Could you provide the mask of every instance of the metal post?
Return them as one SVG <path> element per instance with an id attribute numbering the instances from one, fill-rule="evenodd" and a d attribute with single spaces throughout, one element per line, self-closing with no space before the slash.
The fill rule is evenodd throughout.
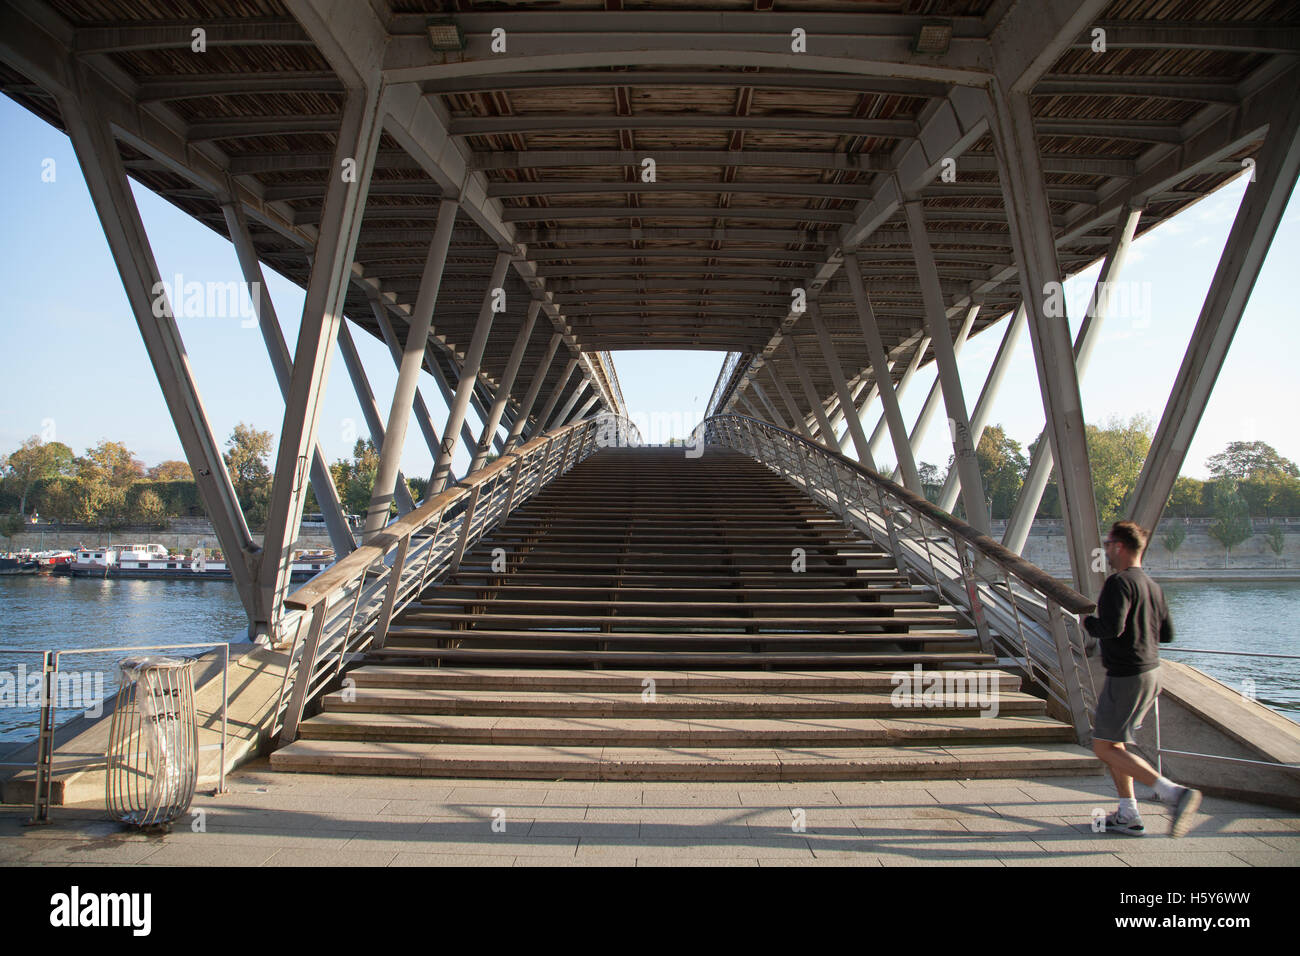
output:
<path id="1" fill-rule="evenodd" d="M 536 429 L 531 437 L 545 433 L 553 410 L 578 365 L 578 357 L 574 357 L 569 360 L 560 376 L 557 384 L 538 416 L 536 422 Z"/>
<path id="2" fill-rule="evenodd" d="M 1300 173 L 1300 96 L 1292 96 L 1279 104 L 1255 168 L 1256 181 L 1248 186 L 1214 276 L 1166 408 L 1133 493 L 1129 513 L 1143 528 L 1155 529 L 1186 455 L 1256 280 Z M 1297 70 L 1291 70 L 1290 90 L 1297 89 Z"/>
<path id="3" fill-rule="evenodd" d="M 880 397 L 905 486 L 918 494 L 922 494 L 918 471 L 888 367 L 888 359 L 880 333 L 876 317 L 862 279 L 860 264 L 855 253 L 846 253 L 844 257 L 844 270 L 847 276 L 876 380 L 876 390 Z"/>
<path id="4" fill-rule="evenodd" d="M 799 354 L 793 338 L 786 338 L 790 350 L 792 363 L 795 369 L 820 430 L 819 442 L 833 451 L 838 451 L 834 433 L 827 418 L 825 411 L 807 368 Z"/>
<path id="5" fill-rule="evenodd" d="M 394 331 L 383 301 L 371 287 L 365 286 L 370 306 L 382 336 L 393 358 L 395 365 L 400 367 L 403 351 Z M 413 398 L 415 416 L 427 446 L 432 456 L 436 457 L 439 444 L 437 433 L 427 406 L 417 385 Z M 426 349 L 425 357 L 429 354 Z"/>
<path id="6" fill-rule="evenodd" d="M 1082 594 L 1097 594 L 1104 575 L 1093 568 L 1094 556 L 1100 554 L 1098 523 L 1077 374 L 1063 302 L 1062 276 L 1056 254 L 1055 240 L 1028 95 L 1024 92 L 1003 92 L 995 83 L 990 91 L 991 105 L 990 126 L 1021 288 L 1021 300 L 1026 307 L 1048 434 L 1056 461 L 1064 522 L 1075 586 Z M 976 479 L 963 474 L 963 500 L 983 502 L 983 494 L 969 495 L 966 487 Z"/>
<path id="7" fill-rule="evenodd" d="M 821 349 L 824 361 L 839 399 L 840 406 L 849 432 L 852 436 L 859 462 L 874 470 L 875 466 L 868 444 L 867 438 L 848 388 L 832 337 L 821 314 L 819 304 L 815 301 L 809 301 L 807 305 L 810 320 Z M 829 428 L 826 435 L 833 441 L 835 432 Z M 839 451 L 838 443 L 831 446 L 834 451 Z"/>
<path id="8" fill-rule="evenodd" d="M 444 199 L 440 202 L 434 236 L 429 245 L 415 305 L 408 321 L 408 333 L 387 421 L 385 439 L 379 450 L 379 458 L 363 532 L 363 543 L 371 541 L 387 523 L 394 489 L 399 480 L 399 465 L 414 397 L 423 361 L 458 207 L 456 201 Z"/>
<path id="9" fill-rule="evenodd" d="M 471 474 L 485 463 L 491 447 L 491 438 L 495 436 L 503 413 L 509 400 L 513 385 L 531 337 L 542 303 L 535 298 L 529 302 L 525 318 L 518 332 L 482 433 L 469 468 Z"/>
<path id="10" fill-rule="evenodd" d="M 494 318 L 498 289 L 504 294 L 504 281 L 511 259 L 511 252 L 498 252 L 491 277 L 462 367 L 460 380 L 448 413 L 447 423 L 443 430 L 443 441 L 430 483 L 430 494 L 439 494 L 446 486 L 450 475 L 451 461 L 455 448 L 454 436 L 464 422 L 466 411 L 476 383 L 482 359 Z"/>
<path id="11" fill-rule="evenodd" d="M 923 336 L 913 356 L 895 388 L 895 395 L 900 401 L 915 375 L 928 349 L 930 340 L 928 336 Z M 872 432 L 869 442 L 873 455 L 877 453 L 887 427 L 887 422 L 882 414 Z M 960 332 L 955 348 L 965 339 Z"/>
<path id="12" fill-rule="evenodd" d="M 378 650 L 384 647 L 387 634 L 400 585 L 400 579 L 408 549 L 411 535 L 407 533 L 401 537 L 395 550 L 394 561 L 389 573 L 390 575 L 381 612 L 375 626 L 372 650 Z"/>
<path id="13" fill-rule="evenodd" d="M 1088 309 L 1074 341 L 1074 359 L 1080 381 L 1085 373 L 1102 324 L 1108 312 L 1114 276 L 1121 270 L 1141 214 L 1141 207 L 1130 207 L 1126 214 L 1122 215 L 1112 235 L 1110 246 L 1091 296 Z M 1042 431 L 1036 444 L 1027 473 L 1003 536 L 1003 545 L 1018 554 L 1022 553 L 1028 533 L 1052 472 L 1054 461 L 1047 433 Z"/>
<path id="14" fill-rule="evenodd" d="M 920 447 L 934 414 L 938 407 L 941 394 L 940 380 L 937 375 L 932 384 L 925 400 L 911 431 L 910 442 L 914 449 Z M 967 310 L 965 318 L 952 347 L 954 356 L 959 358 L 963 346 L 968 338 L 980 309 L 980 304 L 972 304 Z M 894 480 L 898 480 L 902 474 L 895 469 Z"/>
<path id="15" fill-rule="evenodd" d="M 377 449 L 384 447 L 387 435 L 378 406 L 346 321 L 342 321 L 337 332 L 337 343 L 373 443 Z M 414 506 L 405 478 L 399 470 L 395 490 L 399 513 L 408 513 Z M 388 510 L 385 506 L 385 519 Z"/>
<path id="16" fill-rule="evenodd" d="M 589 411 L 601 398 L 600 394 L 596 393 L 591 396 L 587 400 L 578 410 L 573 417 L 573 421 L 582 421 Z"/>
<path id="17" fill-rule="evenodd" d="M 233 181 L 228 181 L 228 191 L 222 202 L 222 210 L 249 293 L 254 299 L 259 326 L 282 398 L 287 397 L 292 373 L 291 359 L 247 224 L 242 205 L 237 199 Z M 310 470 L 311 485 L 325 522 L 332 545 L 339 559 L 356 548 L 352 530 L 344 516 L 328 465 L 320 446 L 318 442 L 313 446 Z"/>
<path id="18" fill-rule="evenodd" d="M 755 376 L 750 382 L 750 386 L 771 417 L 772 422 L 789 432 L 790 427 L 775 405 L 769 398 Z"/>
<path id="19" fill-rule="evenodd" d="M 307 289 L 275 467 L 258 580 L 269 619 L 257 622 L 258 630 L 273 634 L 281 613 L 283 598 L 289 588 L 292 563 L 291 544 L 297 535 L 306 492 L 305 472 L 308 455 L 315 441 L 335 339 L 340 325 L 359 232 L 384 116 L 380 85 L 347 91 Z"/>
<path id="20" fill-rule="evenodd" d="M 590 384 L 587 379 L 581 378 L 570 396 L 555 418 L 552 427 L 558 428 L 563 426 L 569 422 L 569 416 L 580 397 Z"/>
<path id="21" fill-rule="evenodd" d="M 766 368 L 799 433 L 809 440 L 813 441 L 812 433 L 807 424 L 805 419 L 786 384 L 776 371 L 775 363 L 769 360 Z"/>
<path id="22" fill-rule="evenodd" d="M 443 369 L 436 349 L 430 345 L 428 363 L 446 406 L 450 409 L 454 402 L 455 390 L 449 382 Z M 473 447 L 477 439 L 464 416 L 460 426 L 460 433 L 467 447 Z M 457 376 L 457 386 L 462 378 L 461 370 L 457 369 L 454 355 L 448 353 L 447 358 Z M 434 452 L 435 462 L 441 451 L 441 442 Z M 453 446 L 455 440 L 452 436 Z"/>
<path id="23" fill-rule="evenodd" d="M 971 417 L 972 440 L 977 448 L 987 423 L 994 400 L 1009 368 L 1015 345 L 1024 329 L 1026 322 L 1025 309 L 1021 306 L 1015 310 L 1008 324 Z M 950 513 L 955 504 L 959 493 L 959 472 L 950 468 L 939 498 L 939 507 Z"/>
<path id="24" fill-rule="evenodd" d="M 59 108 L 145 346 L 207 512 L 230 568 L 235 587 L 249 619 L 249 636 L 258 633 L 259 621 L 267 616 L 267 605 L 255 586 L 255 557 L 259 550 L 252 539 L 194 379 L 181 337 L 111 130 L 82 66 L 71 59 L 67 65 L 74 96 L 59 96 Z"/>
<path id="25" fill-rule="evenodd" d="M 506 438 L 505 451 L 509 452 L 520 443 L 522 433 L 527 424 L 529 413 L 535 403 L 562 339 L 561 333 L 555 331 L 551 338 L 546 351 L 538 365 L 531 384 L 520 405 L 515 420 Z"/>
<path id="26" fill-rule="evenodd" d="M 937 373 L 952 434 L 955 459 L 954 465 L 962 474 L 963 498 L 968 522 L 979 531 L 988 534 L 989 519 L 978 462 L 971 437 L 967 412 L 940 283 L 925 225 L 921 200 L 909 200 L 903 203 L 924 303 L 926 318 L 934 350 Z"/>

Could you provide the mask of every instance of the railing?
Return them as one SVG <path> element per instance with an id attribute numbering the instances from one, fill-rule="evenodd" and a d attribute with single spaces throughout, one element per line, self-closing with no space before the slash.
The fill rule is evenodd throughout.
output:
<path id="1" fill-rule="evenodd" d="M 1300 764 L 1257 760 L 1216 754 L 1170 749 L 1163 747 L 1160 718 L 1159 696 L 1154 703 L 1155 727 L 1156 765 L 1157 773 L 1163 773 L 1163 755 L 1170 755 L 1253 765 L 1293 769 L 1300 769 Z M 1161 646 L 1161 654 L 1168 652 L 1194 653 L 1240 657 L 1288 660 L 1300 660 L 1300 656 L 1268 653 L 1231 651 Z"/>
<path id="2" fill-rule="evenodd" d="M 61 702 L 60 659 L 66 655 L 172 650 L 191 650 L 216 647 L 220 652 L 222 671 L 221 730 L 219 744 L 201 746 L 199 750 L 220 749 L 217 787 L 215 793 L 225 793 L 229 691 L 229 642 L 219 641 L 201 643 L 46 650 L 0 647 L 0 654 L 34 655 L 41 658 L 40 707 L 36 755 L 34 761 L 18 762 L 0 761 L 0 768 L 29 769 L 35 773 L 32 823 L 49 823 L 55 760 L 54 738 L 58 729 L 57 712 L 60 708 L 86 710 L 84 696 L 76 706 Z M 103 754 L 81 754 L 79 759 L 63 762 L 58 769 L 83 768 L 103 763 L 107 774 L 108 751 Z"/>
<path id="3" fill-rule="evenodd" d="M 746 416 L 726 415 L 708 418 L 700 426 L 705 444 L 725 445 L 748 454 L 804 491 L 807 495 L 893 554 L 899 569 L 915 582 L 927 584 L 969 620 L 977 633 L 982 650 L 1012 661 L 1070 717 L 1080 743 L 1090 738 L 1095 696 L 1085 637 L 1076 615 L 1092 612 L 1095 603 L 932 503 L 844 456 L 783 429 Z"/>
<path id="4" fill-rule="evenodd" d="M 635 426 L 625 419 L 604 413 L 535 438 L 491 463 L 387 526 L 380 534 L 285 598 L 286 613 L 277 629 L 281 646 L 291 649 L 270 731 L 282 744 L 293 741 L 307 705 L 341 674 L 345 666 L 363 652 L 383 647 L 391 620 L 430 584 L 457 570 L 464 553 L 523 502 L 602 446 L 640 444 Z"/>

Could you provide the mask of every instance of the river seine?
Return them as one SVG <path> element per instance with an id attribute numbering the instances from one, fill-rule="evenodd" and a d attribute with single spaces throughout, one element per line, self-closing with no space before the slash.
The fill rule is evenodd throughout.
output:
<path id="1" fill-rule="evenodd" d="M 39 650 L 205 642 L 245 638 L 245 614 L 230 585 L 221 582 L 70 578 L 49 576 L 0 576 L 0 647 Z M 1183 582 L 1164 585 L 1177 634 L 1167 656 L 1195 667 L 1300 723 L 1300 661 L 1185 653 L 1181 648 L 1300 655 L 1300 583 Z M 26 705 L 16 677 L 39 670 L 40 656 L 0 652 L 0 699 L 0 731 L 0 742 L 33 738 L 38 711 Z M 83 685 L 111 699 L 117 689 L 115 662 L 121 653 L 65 656 L 60 669 L 88 674 Z"/>

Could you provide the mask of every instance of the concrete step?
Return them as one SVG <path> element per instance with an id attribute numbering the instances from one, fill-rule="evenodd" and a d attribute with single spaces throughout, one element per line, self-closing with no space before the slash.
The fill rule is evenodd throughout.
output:
<path id="1" fill-rule="evenodd" d="M 328 694 L 323 699 L 324 711 L 458 715 L 511 715 L 616 717 L 700 717 L 763 718 L 834 716 L 859 717 L 870 715 L 896 716 L 903 711 L 910 717 L 976 715 L 989 706 L 983 697 L 971 691 L 898 696 L 888 691 L 868 693 L 780 693 L 750 694 L 664 693 L 657 690 L 653 701 L 645 700 L 641 692 L 595 691 L 588 692 L 540 690 L 483 691 L 474 689 L 407 687 L 354 687 Z M 998 713 L 1045 714 L 1044 700 L 1021 692 L 998 692 L 995 697 Z"/>
<path id="2" fill-rule="evenodd" d="M 915 663 L 944 666 L 955 664 L 993 664 L 997 659 L 973 646 L 966 651 L 894 652 L 832 651 L 803 652 L 649 651 L 600 650 L 593 648 L 560 649 L 550 648 L 386 648 L 368 653 L 367 658 L 372 661 L 406 659 L 428 662 L 513 666 L 528 664 L 565 667 L 586 663 L 613 667 L 684 668 L 705 668 L 709 669 L 773 667 L 781 669 L 798 668 L 831 669 L 912 667 Z"/>
<path id="3" fill-rule="evenodd" d="M 445 668 L 369 665 L 348 672 L 356 687 L 412 687 L 490 690 L 613 691 L 640 693 L 650 685 L 659 693 L 678 692 L 722 694 L 783 692 L 790 693 L 857 693 L 892 690 L 900 685 L 889 671 L 751 671 L 609 670 L 512 668 Z M 946 685 L 966 680 L 975 672 L 1002 692 L 1020 691 L 1022 682 L 1017 675 L 1000 670 L 983 668 L 924 671 Z"/>
<path id="4" fill-rule="evenodd" d="M 1072 729 L 1048 717 L 1031 715 L 977 717 L 775 718 L 545 717 L 517 717 L 400 713 L 394 714 L 325 712 L 301 724 L 301 739 L 356 740 L 551 746 L 612 746 L 728 748 L 824 746 L 855 747 L 934 741 L 971 743 L 1004 740 L 1072 742 Z"/>
<path id="5" fill-rule="evenodd" d="M 961 779 L 981 777 L 1028 777 L 1059 774 L 1097 774 L 1101 765 L 1090 752 L 1070 744 L 994 744 L 898 747 L 718 748 L 559 747 L 320 740 L 300 739 L 271 754 L 271 766 L 282 771 L 512 779 L 588 780 L 816 780 Z"/>

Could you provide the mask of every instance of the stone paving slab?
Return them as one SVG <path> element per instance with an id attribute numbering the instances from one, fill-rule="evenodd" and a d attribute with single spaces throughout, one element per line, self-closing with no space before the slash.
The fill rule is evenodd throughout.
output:
<path id="1" fill-rule="evenodd" d="M 126 832 L 95 807 L 55 808 L 51 826 L 24 827 L 29 808 L 0 808 L 0 866 L 455 866 L 466 865 L 753 866 L 1287 866 L 1300 866 L 1300 813 L 1208 797 L 1189 836 L 1177 841 L 1167 838 L 1171 807 L 1141 799 L 1149 834 L 1142 838 L 1090 832 L 1092 808 L 1114 809 L 1115 795 L 1095 776 L 1013 779 L 737 783 L 442 780 L 276 773 L 261 761 L 231 775 L 229 794 L 196 796 L 192 809 L 204 811 L 202 833 L 192 829 L 196 817 L 182 817 L 167 835 Z M 803 829 L 796 831 L 794 810 L 801 810 Z"/>

